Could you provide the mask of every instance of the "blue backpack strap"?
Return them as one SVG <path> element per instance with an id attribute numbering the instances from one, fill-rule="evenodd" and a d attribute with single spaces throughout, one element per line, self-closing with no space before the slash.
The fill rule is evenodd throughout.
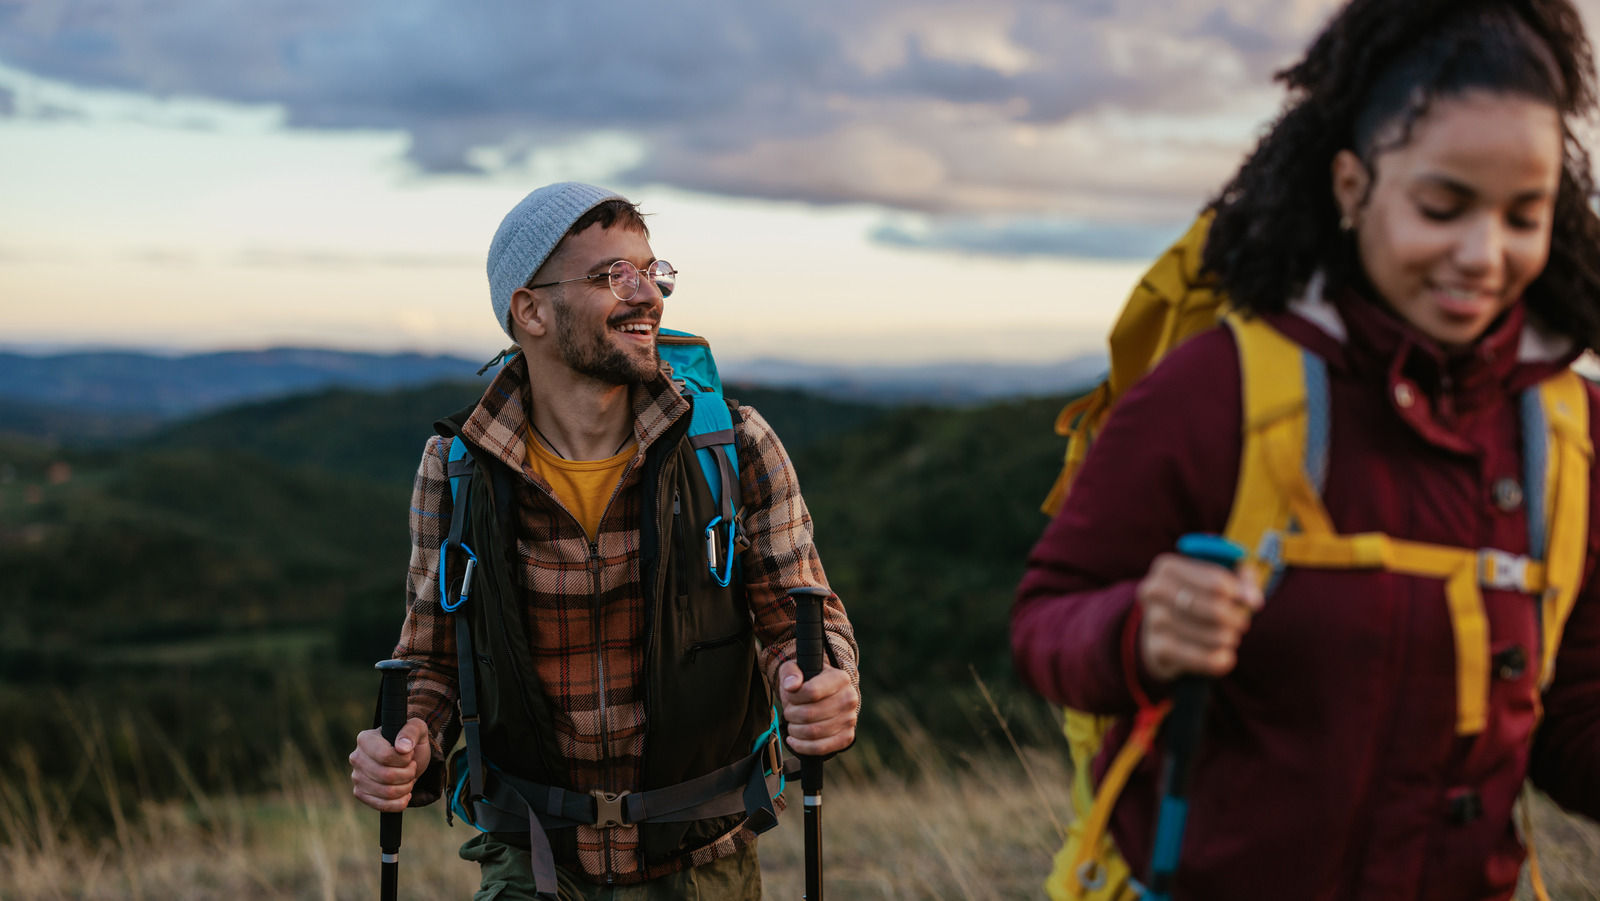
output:
<path id="1" fill-rule="evenodd" d="M 693 417 L 688 436 L 719 512 L 707 525 L 704 531 L 708 564 L 712 576 L 719 586 L 725 587 L 730 583 L 737 554 L 736 544 L 740 522 L 733 503 L 739 492 L 735 443 L 731 413 L 722 399 L 703 393 L 692 397 Z"/>
<path id="2" fill-rule="evenodd" d="M 439 551 L 438 585 L 441 607 L 447 612 L 453 612 L 465 601 L 470 590 L 470 573 L 476 564 L 476 555 L 463 541 L 467 511 L 470 501 L 470 491 L 463 490 L 469 485 L 475 469 L 474 461 L 460 436 L 452 438 L 446 461 L 446 474 L 449 481 L 453 508 L 450 530 Z M 453 548 L 463 551 L 468 559 L 466 579 L 464 577 L 461 595 L 452 603 L 448 596 L 447 560 L 448 551 Z"/>
<path id="3" fill-rule="evenodd" d="M 1524 391 L 1521 398 L 1521 411 L 1524 452 L 1524 494 L 1529 535 L 1528 557 L 1545 563 L 1548 549 L 1548 502 L 1545 489 L 1550 455 L 1550 426 L 1543 404 L 1539 386 L 1534 386 Z M 1543 651 L 1545 644 L 1545 620 L 1543 603 L 1534 603 L 1539 639 L 1538 647 Z"/>
<path id="4" fill-rule="evenodd" d="M 685 332 L 661 328 L 659 350 L 684 396 L 692 404 L 692 417 L 688 435 L 718 511 L 704 529 L 707 564 L 713 579 L 722 587 L 727 587 L 733 579 L 739 549 L 745 544 L 739 495 L 739 470 L 732 416 L 725 399 L 719 374 L 708 344 L 704 339 Z"/>
<path id="5" fill-rule="evenodd" d="M 1302 357 L 1306 398 L 1307 427 L 1304 468 L 1310 483 L 1319 495 L 1325 494 L 1330 441 L 1331 404 L 1326 363 L 1322 358 L 1307 350 L 1302 350 Z"/>
<path id="6" fill-rule="evenodd" d="M 469 599 L 478 558 L 464 540 L 471 494 L 470 486 L 476 470 L 475 462 L 462 439 L 458 436 L 452 438 L 446 461 L 446 474 L 449 481 L 453 507 L 449 533 L 440 548 L 438 582 L 441 608 L 454 615 L 458 663 L 458 685 L 461 722 L 467 748 L 471 800 L 481 797 L 485 789 L 470 625 L 467 617 L 458 611 Z M 467 558 L 460 589 L 453 603 L 449 597 L 448 559 L 451 548 L 459 549 Z"/>
<path id="7" fill-rule="evenodd" d="M 1543 561 L 1547 550 L 1547 500 L 1544 489 L 1548 473 L 1549 453 L 1549 423 L 1546 416 L 1539 389 L 1536 385 L 1524 391 L 1521 398 L 1521 405 L 1524 458 L 1524 494 L 1529 533 L 1529 557 Z"/>

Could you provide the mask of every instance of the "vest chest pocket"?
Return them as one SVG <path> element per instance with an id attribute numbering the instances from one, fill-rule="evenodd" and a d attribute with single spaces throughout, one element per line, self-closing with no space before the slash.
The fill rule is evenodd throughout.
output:
<path id="1" fill-rule="evenodd" d="M 718 509 L 697 466 L 683 466 L 676 475 L 669 502 L 671 534 L 663 546 L 668 556 L 663 589 L 672 600 L 667 614 L 668 646 L 677 649 L 685 663 L 711 656 L 721 657 L 720 649 L 748 641 L 753 629 L 741 582 L 734 578 L 728 586 L 721 585 L 710 569 L 704 537 L 707 525 L 718 516 Z"/>

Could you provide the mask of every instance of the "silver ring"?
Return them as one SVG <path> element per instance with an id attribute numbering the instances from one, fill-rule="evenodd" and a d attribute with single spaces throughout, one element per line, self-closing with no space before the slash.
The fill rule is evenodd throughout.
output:
<path id="1" fill-rule="evenodd" d="M 1183 612 L 1188 613 L 1192 611 L 1193 606 L 1195 599 L 1195 593 L 1189 588 L 1185 587 L 1179 589 L 1175 597 L 1175 605 Z"/>

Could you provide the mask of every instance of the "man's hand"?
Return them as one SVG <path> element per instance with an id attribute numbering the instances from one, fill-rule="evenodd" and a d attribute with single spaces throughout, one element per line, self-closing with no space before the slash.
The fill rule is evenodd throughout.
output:
<path id="1" fill-rule="evenodd" d="M 1166 682 L 1187 674 L 1219 678 L 1232 670 L 1236 663 L 1236 650 L 1254 615 L 1263 606 L 1262 593 L 1249 569 L 1242 575 L 1216 565 L 1172 554 L 1158 556 L 1135 592 L 1145 614 L 1141 626 L 1141 651 L 1146 670 L 1157 681 Z"/>
<path id="2" fill-rule="evenodd" d="M 377 728 L 359 733 L 357 747 L 349 756 L 354 795 L 364 804 L 382 812 L 401 812 L 408 806 L 416 780 L 427 768 L 431 760 L 431 747 L 427 726 L 423 720 L 413 717 L 401 728 L 392 747 Z"/>
<path id="3" fill-rule="evenodd" d="M 858 718 L 859 696 L 848 674 L 827 664 L 818 675 L 805 681 L 797 663 L 790 659 L 782 664 L 779 671 L 780 698 L 784 718 L 788 725 L 788 745 L 795 753 L 810 756 L 822 756 L 843 750 L 853 742 Z"/>

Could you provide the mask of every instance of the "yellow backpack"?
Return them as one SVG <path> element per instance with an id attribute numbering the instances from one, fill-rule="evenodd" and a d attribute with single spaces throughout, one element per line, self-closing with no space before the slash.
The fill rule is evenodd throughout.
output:
<path id="1" fill-rule="evenodd" d="M 1260 320 L 1228 311 L 1226 299 L 1201 271 L 1201 254 L 1211 219 L 1208 212 L 1152 266 L 1132 293 L 1111 333 L 1111 370 L 1106 382 L 1062 411 L 1055 430 L 1068 439 L 1063 470 L 1043 507 L 1053 516 L 1065 500 L 1091 446 L 1119 397 L 1174 347 L 1221 322 L 1234 332 L 1242 371 L 1244 432 L 1240 474 L 1225 536 L 1251 552 L 1247 561 L 1265 585 L 1285 567 L 1379 570 L 1444 580 L 1453 629 L 1457 662 L 1457 734 L 1475 734 L 1485 728 L 1490 674 L 1489 634 L 1481 587 L 1521 591 L 1541 598 L 1541 693 L 1553 679 L 1555 654 L 1580 586 L 1586 556 L 1591 449 L 1587 392 L 1581 378 L 1568 369 L 1525 393 L 1522 404 L 1530 544 L 1528 557 L 1491 549 L 1466 549 L 1399 540 L 1380 533 L 1339 535 L 1320 500 L 1328 446 L 1327 376 L 1322 361 Z M 1067 709 L 1064 728 L 1074 767 L 1072 791 L 1073 820 L 1045 887 L 1053 901 L 1133 901 L 1144 893 L 1106 831 L 1111 812 L 1130 774 L 1151 746 L 1170 705 L 1162 704 L 1138 712 L 1130 736 L 1097 787 L 1091 766 L 1114 719 Z M 1523 811 L 1533 887 L 1539 899 L 1547 898 L 1526 822 L 1526 802 Z"/>

